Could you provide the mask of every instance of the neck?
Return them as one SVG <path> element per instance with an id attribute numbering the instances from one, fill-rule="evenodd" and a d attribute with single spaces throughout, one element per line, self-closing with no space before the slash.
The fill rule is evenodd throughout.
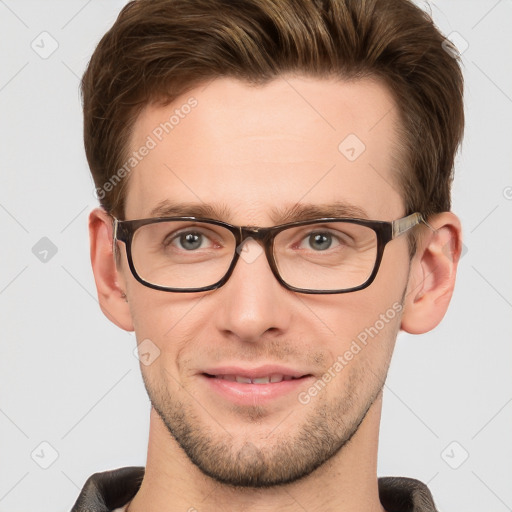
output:
<path id="1" fill-rule="evenodd" d="M 243 510 L 249 512 L 283 511 L 288 512 L 302 511 L 315 512 L 319 511 L 368 512 L 384 512 L 379 499 L 376 469 L 377 463 L 378 435 L 382 395 L 374 403 L 352 439 L 333 457 L 308 476 L 289 484 L 268 488 L 236 488 L 219 483 L 202 473 L 189 459 L 172 437 L 156 412 L 152 408 L 151 415 L 148 454 L 145 476 L 139 491 L 129 506 L 129 512 L 190 512 L 222 510 L 227 512 Z"/>

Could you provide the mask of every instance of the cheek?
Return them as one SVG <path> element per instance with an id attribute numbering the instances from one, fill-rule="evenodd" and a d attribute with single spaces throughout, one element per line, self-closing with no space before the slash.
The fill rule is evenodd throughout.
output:
<path id="1" fill-rule="evenodd" d="M 378 323 L 379 331 L 383 329 L 382 322 L 387 326 L 395 322 L 402 308 L 402 299 L 406 285 L 405 278 L 403 283 L 396 282 L 377 283 L 377 278 L 369 288 L 352 293 L 327 296 L 317 296 L 312 299 L 307 299 L 307 305 L 310 312 L 308 319 L 316 320 L 319 328 L 328 333 L 331 340 L 345 340 L 354 338 L 362 332 Z M 308 324 L 304 322 L 304 327 Z M 385 286 L 377 286 L 381 284 Z"/>
<path id="2" fill-rule="evenodd" d="M 192 311 L 199 299 L 190 297 L 185 294 L 175 294 L 151 289 L 136 283 L 128 293 L 130 309 L 138 339 L 145 337 L 153 337 L 158 340 L 165 341 L 184 329 L 193 317 Z"/>
<path id="3" fill-rule="evenodd" d="M 326 367 L 327 373 L 346 374 L 365 367 L 377 374 L 387 370 L 400 324 L 403 307 L 402 302 L 403 291 L 406 283 L 399 283 L 391 280 L 381 287 L 371 285 L 369 288 L 350 294 L 338 296 L 333 304 L 333 297 L 323 297 L 307 304 L 318 321 L 318 326 L 326 335 L 317 338 L 329 355 Z M 307 323 L 303 323 L 304 329 L 308 329 Z M 345 379 L 334 379 L 338 382 Z"/>
<path id="4" fill-rule="evenodd" d="M 320 380 L 328 380 L 329 392 L 325 398 L 341 405 L 340 396 L 348 402 L 346 406 L 365 403 L 374 396 L 384 383 L 390 363 L 396 337 L 400 324 L 400 304 L 395 308 L 384 309 L 383 313 L 375 313 L 375 319 L 368 320 L 370 313 L 366 312 L 359 318 L 351 317 L 352 327 L 345 326 L 345 333 L 342 338 L 338 340 L 336 348 L 331 347 L 331 358 L 332 362 L 326 370 Z"/>
<path id="5" fill-rule="evenodd" d="M 139 348 L 139 355 L 143 374 L 152 380 L 158 375 L 168 372 L 174 375 L 179 369 L 181 354 L 189 344 L 189 340 L 194 338 L 194 333 L 197 333 L 196 318 L 194 309 L 200 299 L 188 297 L 184 297 L 148 289 L 148 291 L 143 290 L 130 296 L 130 307 L 135 331 Z M 149 356 L 144 357 L 148 352 Z M 146 364 L 149 360 L 151 364 Z M 167 376 L 166 380 L 170 380 Z"/>

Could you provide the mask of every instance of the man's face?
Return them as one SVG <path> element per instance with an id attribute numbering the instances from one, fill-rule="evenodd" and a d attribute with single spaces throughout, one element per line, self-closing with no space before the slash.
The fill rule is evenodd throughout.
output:
<path id="1" fill-rule="evenodd" d="M 337 453 L 356 431 L 383 386 L 400 321 L 400 310 L 407 283 L 409 262 L 407 240 L 403 236 L 387 245 L 378 275 L 369 288 L 348 294 L 306 295 L 286 290 L 274 277 L 263 253 L 255 258 L 241 258 L 227 284 L 216 290 L 198 293 L 169 293 L 151 289 L 136 282 L 128 269 L 123 243 L 120 280 L 125 288 L 138 343 L 149 338 L 161 353 L 150 365 L 140 365 L 152 404 L 173 437 L 203 472 L 222 482 L 248 486 L 263 486 L 292 481 L 306 475 Z M 223 212 L 221 220 L 237 225 L 271 226 L 283 221 L 269 215 L 276 208 L 284 211 L 298 205 L 325 206 L 336 202 L 361 209 L 369 219 L 390 221 L 405 216 L 403 201 L 398 192 L 396 164 L 393 159 L 397 116 L 390 94 L 375 81 L 340 82 L 292 77 L 278 79 L 262 87 L 253 87 L 231 79 L 219 79 L 187 93 L 169 106 L 146 108 L 135 124 L 130 150 L 138 150 L 150 134 L 157 144 L 131 173 L 126 202 L 126 220 L 153 217 L 152 210 L 163 201 L 212 206 Z M 260 377 L 291 375 L 299 378 L 263 384 L 232 381 L 251 374 Z M 159 142 L 154 131 L 179 109 L 179 120 Z M 181 108 L 192 95 L 197 101 L 195 108 Z M 256 250 L 255 240 L 247 242 L 249 250 Z"/>

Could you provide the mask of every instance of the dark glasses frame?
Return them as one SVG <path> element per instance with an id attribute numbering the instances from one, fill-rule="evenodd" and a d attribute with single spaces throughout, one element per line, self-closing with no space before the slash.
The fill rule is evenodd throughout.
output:
<path id="1" fill-rule="evenodd" d="M 385 247 L 390 241 L 403 234 L 422 222 L 428 225 L 422 215 L 417 212 L 394 221 L 383 221 L 352 218 L 320 218 L 283 224 L 271 227 L 236 226 L 222 221 L 198 217 L 164 217 L 129 220 L 119 220 L 113 216 L 113 251 L 117 248 L 117 241 L 123 242 L 126 248 L 129 267 L 135 279 L 140 283 L 152 289 L 169 292 L 186 293 L 207 291 L 217 289 L 224 285 L 230 277 L 240 257 L 240 252 L 238 248 L 247 238 L 252 238 L 257 241 L 263 246 L 266 257 L 273 274 L 281 285 L 291 291 L 308 294 L 334 294 L 354 292 L 366 288 L 374 281 L 381 263 Z M 377 237 L 377 249 L 376 260 L 372 271 L 367 280 L 362 284 L 353 288 L 330 290 L 315 290 L 299 288 L 290 285 L 281 278 L 273 253 L 274 239 L 278 233 L 289 228 L 304 226 L 309 224 L 339 222 L 340 221 L 367 227 L 373 230 Z M 193 221 L 211 224 L 223 227 L 230 231 L 234 236 L 236 243 L 236 248 L 230 265 L 224 276 L 214 284 L 198 288 L 175 288 L 160 286 L 146 281 L 139 276 L 134 265 L 132 255 L 132 244 L 134 233 L 143 226 L 169 221 Z"/>

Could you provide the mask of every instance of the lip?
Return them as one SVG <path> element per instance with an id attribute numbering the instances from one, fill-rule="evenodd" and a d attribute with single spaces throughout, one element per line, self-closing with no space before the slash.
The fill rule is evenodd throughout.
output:
<path id="1" fill-rule="evenodd" d="M 259 367 L 245 368 L 238 366 L 225 366 L 206 369 L 198 375 L 210 391 L 220 396 L 224 399 L 239 405 L 259 405 L 293 393 L 297 395 L 298 389 L 309 384 L 314 377 L 308 372 L 277 365 L 264 365 Z M 266 376 L 277 375 L 292 377 L 292 380 L 283 380 L 279 382 L 261 383 L 245 383 L 217 378 L 217 376 L 232 375 L 253 379 Z"/>
<path id="2" fill-rule="evenodd" d="M 303 372 L 299 370 L 286 367 L 279 365 L 263 365 L 253 368 L 244 368 L 237 366 L 225 366 L 206 369 L 200 373 L 211 375 L 237 375 L 253 379 L 274 374 L 281 374 L 285 376 L 289 376 L 296 379 L 310 374 L 306 371 Z"/>

